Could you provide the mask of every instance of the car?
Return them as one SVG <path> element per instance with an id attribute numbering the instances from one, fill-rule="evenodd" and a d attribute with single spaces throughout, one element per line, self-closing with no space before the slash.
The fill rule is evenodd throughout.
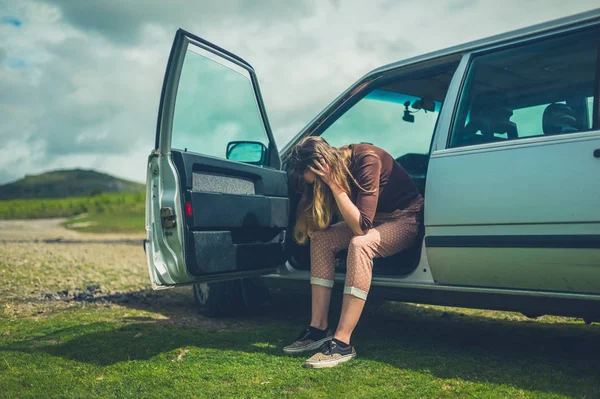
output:
<path id="1" fill-rule="evenodd" d="M 600 320 L 600 8 L 591 11 L 419 56 L 375 69 L 352 84 L 279 151 L 273 136 L 254 69 L 241 57 L 183 30 L 177 31 L 166 70 L 159 109 L 155 145 L 147 161 L 145 249 L 150 280 L 154 289 L 191 285 L 201 314 L 217 317 L 259 300 L 273 288 L 310 292 L 310 247 L 296 244 L 292 235 L 299 196 L 289 187 L 285 160 L 291 147 L 303 137 L 317 134 L 336 146 L 367 141 L 386 150 L 409 172 L 425 198 L 424 219 L 416 245 L 394 256 L 374 260 L 370 301 L 389 300 L 452 306 L 517 311 L 531 317 L 548 314 L 582 318 L 587 322 Z M 345 257 L 340 253 L 336 265 L 336 285 L 344 285 Z"/>

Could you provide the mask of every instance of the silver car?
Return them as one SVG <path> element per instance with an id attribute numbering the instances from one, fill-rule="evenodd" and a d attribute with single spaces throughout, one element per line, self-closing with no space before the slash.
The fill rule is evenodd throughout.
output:
<path id="1" fill-rule="evenodd" d="M 272 133 L 254 69 L 240 57 L 183 30 L 176 32 L 162 91 L 155 145 L 147 162 L 146 249 L 149 276 L 155 289 L 193 284 L 196 300 L 203 315 L 220 315 L 252 302 L 270 286 L 309 291 L 309 247 L 298 245 L 291 239 L 298 197 L 288 186 L 285 160 L 290 146 L 306 135 L 320 135 L 333 145 L 367 142 L 386 149 L 411 174 L 425 198 L 424 221 L 417 245 L 394 256 L 375 260 L 370 298 L 467 307 L 511 310 L 534 316 L 549 314 L 581 317 L 588 321 L 600 320 L 600 9 L 387 65 L 366 74 L 339 96 L 279 152 Z M 345 258 L 342 252 L 336 266 L 337 286 L 345 280 Z"/>

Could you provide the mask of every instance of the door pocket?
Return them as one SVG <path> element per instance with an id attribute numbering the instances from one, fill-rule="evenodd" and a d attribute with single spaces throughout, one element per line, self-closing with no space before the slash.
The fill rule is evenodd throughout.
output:
<path id="1" fill-rule="evenodd" d="M 195 258 L 195 263 L 193 269 L 194 275 L 217 274 L 235 271 L 246 271 L 273 268 L 284 261 L 283 246 L 278 242 L 242 244 L 237 244 L 233 242 L 231 231 L 204 231 L 202 232 L 192 232 Z"/>

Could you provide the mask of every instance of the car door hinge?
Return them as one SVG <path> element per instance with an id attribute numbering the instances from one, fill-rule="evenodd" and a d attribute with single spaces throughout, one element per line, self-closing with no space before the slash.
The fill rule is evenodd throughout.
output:
<path id="1" fill-rule="evenodd" d="M 164 207 L 160 209 L 160 214 L 162 227 L 167 229 L 174 228 L 176 225 L 176 216 L 174 211 L 173 208 L 169 207 Z"/>

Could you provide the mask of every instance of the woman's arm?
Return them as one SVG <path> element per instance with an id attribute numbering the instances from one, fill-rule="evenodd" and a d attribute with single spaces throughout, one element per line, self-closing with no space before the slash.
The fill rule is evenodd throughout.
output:
<path id="1" fill-rule="evenodd" d="M 345 192 L 330 179 L 330 171 L 329 166 L 319 161 L 315 161 L 315 167 L 310 167 L 310 170 L 321 178 L 331 189 L 338 207 L 345 221 L 356 235 L 364 235 L 369 229 L 373 227 L 373 218 L 375 214 L 377 206 L 379 190 L 379 181 L 381 170 L 381 161 L 376 155 L 367 155 L 362 158 L 357 179 L 358 182 L 364 190 L 359 191 L 355 205 Z"/>
<path id="2" fill-rule="evenodd" d="M 359 210 L 346 193 L 342 189 L 337 186 L 332 184 L 330 187 L 331 189 L 338 207 L 344 219 L 353 232 L 357 235 L 362 235 L 366 234 L 366 231 L 363 231 L 360 224 L 361 214 Z"/>

